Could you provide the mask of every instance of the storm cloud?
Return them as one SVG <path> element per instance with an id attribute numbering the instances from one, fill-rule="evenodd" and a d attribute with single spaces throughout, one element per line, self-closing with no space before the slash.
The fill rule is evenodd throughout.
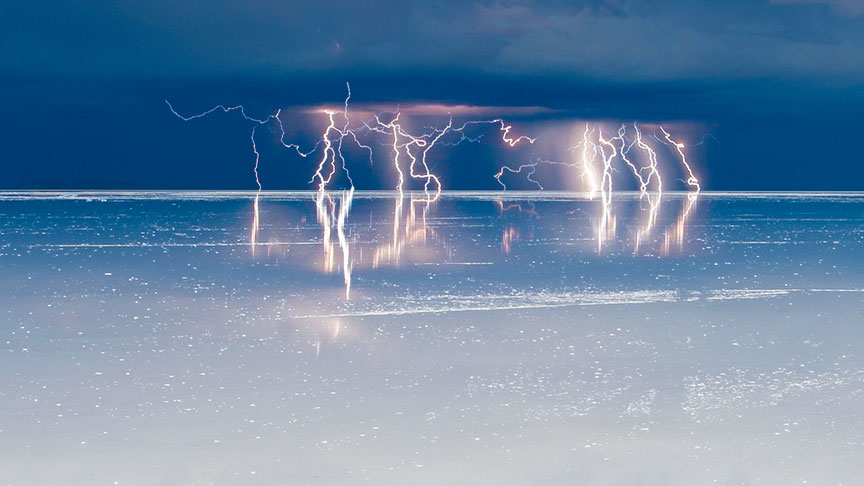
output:
<path id="1" fill-rule="evenodd" d="M 540 107 L 574 117 L 695 121 L 713 128 L 719 143 L 706 154 L 714 188 L 864 189 L 851 178 L 804 178 L 814 158 L 829 157 L 839 169 L 862 178 L 857 147 L 837 138 L 864 125 L 859 114 L 864 104 L 864 22 L 861 2 L 850 0 L 680 1 L 578 1 L 296 2 L 188 2 L 140 1 L 5 2 L 0 15 L 0 71 L 4 109 L 1 157 L 6 187 L 99 181 L 148 187 L 233 187 L 230 177 L 189 180 L 190 175 L 164 170 L 178 161 L 227 153 L 201 146 L 194 127 L 182 135 L 161 102 L 168 97 L 193 111 L 221 103 L 245 103 L 258 110 L 339 101 L 344 95 L 344 82 L 351 81 L 357 101 Z M 215 138 L 229 144 L 241 123 L 207 123 Z M 237 146 L 226 152 L 243 157 L 245 130 L 238 131 Z M 45 164 L 54 169 L 57 181 L 43 180 Z M 781 179 L 768 180 L 780 167 L 787 167 Z M 212 161 L 227 168 L 235 160 Z"/>

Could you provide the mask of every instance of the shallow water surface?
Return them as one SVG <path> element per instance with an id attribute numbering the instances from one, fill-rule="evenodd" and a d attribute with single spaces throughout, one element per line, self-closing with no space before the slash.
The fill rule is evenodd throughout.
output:
<path id="1" fill-rule="evenodd" d="M 658 199 L 616 193 L 609 202 L 553 193 L 446 193 L 432 203 L 423 194 L 327 193 L 77 193 L 0 193 L 0 484 L 337 484 L 605 484 L 848 485 L 864 483 L 864 315 L 864 197 L 859 194 L 670 194 Z"/>

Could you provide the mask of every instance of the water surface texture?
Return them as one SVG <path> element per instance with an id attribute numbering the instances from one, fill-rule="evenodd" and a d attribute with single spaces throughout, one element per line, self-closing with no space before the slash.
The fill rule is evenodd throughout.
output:
<path id="1" fill-rule="evenodd" d="M 226 485 L 231 484 L 514 485 L 533 484 L 652 485 L 851 485 L 864 483 L 864 197 L 858 194 L 671 194 L 659 200 L 615 193 L 610 202 L 557 193 L 446 193 L 432 203 L 422 194 L 333 192 L 264 194 L 188 193 L 2 193 L 0 203 L 0 484 Z"/>

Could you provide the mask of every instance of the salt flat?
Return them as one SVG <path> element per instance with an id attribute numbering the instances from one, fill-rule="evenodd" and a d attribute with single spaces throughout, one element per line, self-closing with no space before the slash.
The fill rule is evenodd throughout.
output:
<path id="1" fill-rule="evenodd" d="M 431 204 L 423 194 L 363 193 L 263 193 L 255 203 L 255 193 L 140 192 L 0 193 L 0 484 L 600 484 L 858 484 L 864 480 L 864 362 L 864 197 L 857 193 L 778 193 L 669 194 L 658 200 L 629 193 L 615 194 L 610 205 L 569 193 L 446 193 Z"/>

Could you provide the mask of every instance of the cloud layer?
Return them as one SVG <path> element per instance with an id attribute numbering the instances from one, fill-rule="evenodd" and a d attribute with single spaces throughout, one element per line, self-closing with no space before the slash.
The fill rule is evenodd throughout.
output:
<path id="1" fill-rule="evenodd" d="M 465 111 L 477 116 L 505 116 L 530 132 L 526 118 L 555 118 L 694 122 L 711 130 L 720 143 L 705 146 L 704 170 L 713 189 L 864 189 L 864 167 L 855 141 L 864 128 L 864 6 L 860 0 L 501 0 L 405 2 L 332 0 L 324 3 L 289 0 L 234 1 L 92 0 L 84 2 L 7 0 L 0 9 L 0 100 L 5 130 L 0 131 L 0 187 L 75 186 L 170 188 L 248 188 L 249 126 L 229 115 L 180 125 L 163 104 L 167 97 L 185 112 L 195 113 L 219 104 L 244 104 L 254 113 L 267 115 L 279 107 L 340 106 L 350 80 L 357 109 L 400 106 L 419 112 Z M 298 188 L 307 179 L 282 172 L 268 180 L 287 181 L 274 187 Z M 813 164 L 828 164 L 832 171 L 812 171 Z"/>
<path id="2" fill-rule="evenodd" d="M 504 76 L 555 76 L 620 83 L 716 79 L 806 78 L 846 84 L 858 82 L 864 74 L 862 2 L 855 0 L 773 0 L 769 3 L 734 1 L 689 2 L 678 0 L 594 0 L 570 2 L 500 1 L 378 2 L 328 2 L 260 1 L 245 5 L 225 0 L 198 3 L 138 0 L 121 2 L 100 1 L 78 3 L 54 1 L 49 5 L 13 1 L 3 16 L 0 53 L 6 74 L 37 75 L 185 77 L 194 76 L 278 76 L 320 73 L 352 73 L 454 70 Z"/>

